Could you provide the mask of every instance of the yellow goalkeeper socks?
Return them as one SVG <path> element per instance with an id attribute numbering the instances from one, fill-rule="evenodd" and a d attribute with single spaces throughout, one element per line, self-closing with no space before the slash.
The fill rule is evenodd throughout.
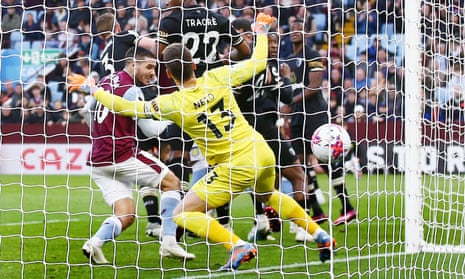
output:
<path id="1" fill-rule="evenodd" d="M 201 212 L 182 212 L 174 217 L 174 222 L 179 226 L 187 229 L 194 233 L 200 237 L 207 238 L 211 241 L 223 244 L 230 251 L 234 245 L 239 241 L 242 241 L 239 237 L 224 227 L 218 222 L 214 219 Z"/>
<path id="2" fill-rule="evenodd" d="M 296 201 L 285 194 L 275 191 L 271 196 L 267 204 L 275 209 L 279 213 L 282 218 L 291 220 L 301 227 L 307 230 L 308 233 L 312 234 L 317 231 L 321 227 L 316 223 L 311 218 L 305 211 Z"/>

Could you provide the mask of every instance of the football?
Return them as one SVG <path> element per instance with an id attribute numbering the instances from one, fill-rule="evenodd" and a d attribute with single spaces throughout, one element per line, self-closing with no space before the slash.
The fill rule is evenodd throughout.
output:
<path id="1" fill-rule="evenodd" d="M 342 160 L 349 152 L 351 148 L 351 138 L 346 129 L 339 125 L 330 123 L 331 124 L 325 124 L 321 126 L 314 132 L 312 136 L 311 143 L 312 152 L 319 160 L 323 162 L 327 162 L 331 161 L 334 162 Z"/>

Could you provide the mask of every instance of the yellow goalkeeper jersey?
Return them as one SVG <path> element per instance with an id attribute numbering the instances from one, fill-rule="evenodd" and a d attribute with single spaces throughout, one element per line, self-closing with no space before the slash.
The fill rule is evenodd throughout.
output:
<path id="1" fill-rule="evenodd" d="M 256 46 L 250 59 L 242 61 L 237 64 L 218 68 L 205 72 L 203 76 L 197 79 L 196 87 L 190 88 L 182 88 L 173 93 L 159 96 L 150 102 L 135 101 L 131 102 L 101 90 L 94 93 L 95 98 L 105 106 L 124 115 L 145 118 L 151 117 L 162 120 L 171 120 L 180 127 L 195 141 L 210 165 L 215 165 L 223 163 L 235 164 L 231 161 L 237 154 L 254 152 L 260 156 L 260 152 L 268 153 L 269 149 L 263 137 L 250 126 L 243 116 L 234 98 L 231 87 L 237 86 L 251 79 L 255 74 L 264 70 L 267 62 L 268 51 L 266 35 L 258 35 Z"/>

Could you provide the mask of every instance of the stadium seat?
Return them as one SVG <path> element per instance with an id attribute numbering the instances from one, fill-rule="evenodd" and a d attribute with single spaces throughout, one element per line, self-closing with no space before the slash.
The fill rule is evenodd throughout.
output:
<path id="1" fill-rule="evenodd" d="M 367 35 L 361 34 L 357 34 L 352 37 L 351 45 L 353 45 L 355 46 L 357 50 L 357 54 L 358 54 L 362 51 L 367 49 L 369 46 L 369 39 Z"/>
<path id="2" fill-rule="evenodd" d="M 403 34 L 395 33 L 391 39 L 390 38 L 390 43 L 396 46 L 395 52 L 396 58 L 396 65 L 401 66 L 404 57 L 405 51 L 405 35 Z"/>
<path id="3" fill-rule="evenodd" d="M 47 83 L 47 85 L 49 88 L 51 92 L 51 97 L 50 102 L 53 103 L 58 100 L 62 100 L 63 94 L 64 93 L 58 90 L 59 84 L 60 83 L 55 81 L 51 81 Z"/>
<path id="4" fill-rule="evenodd" d="M 2 69 L 9 69 L 1 71 L 1 80 L 2 84 L 7 80 L 15 81 L 19 82 L 21 73 L 21 49 L 6 49 L 1 52 L 1 59 L 0 63 Z"/>
<path id="5" fill-rule="evenodd" d="M 31 49 L 31 41 L 22 41 L 22 43 L 20 49 L 27 50 L 27 49 Z"/>
<path id="6" fill-rule="evenodd" d="M 353 44 L 346 44 L 345 47 L 345 53 L 348 58 L 355 61 L 358 56 L 358 52 L 357 47 Z"/>
<path id="7" fill-rule="evenodd" d="M 31 45 L 31 49 L 37 50 L 45 48 L 44 47 L 44 42 L 42 41 L 33 41 Z"/>
<path id="8" fill-rule="evenodd" d="M 15 31 L 11 33 L 10 38 L 11 46 L 9 46 L 13 49 L 18 49 L 20 48 L 22 43 L 23 37 L 22 33 L 19 31 Z"/>
<path id="9" fill-rule="evenodd" d="M 319 42 L 323 42 L 325 38 L 325 34 L 327 23 L 327 15 L 325 14 L 319 14 L 317 13 L 312 15 L 315 21 L 317 32 L 317 33 L 315 36 L 315 40 Z"/>
<path id="10" fill-rule="evenodd" d="M 381 46 L 385 48 L 388 48 L 389 42 L 389 38 L 387 34 L 372 34 L 369 40 L 369 46 L 373 44 L 373 42 L 376 38 L 381 41 Z"/>
<path id="11" fill-rule="evenodd" d="M 394 34 L 394 24 L 392 23 L 383 23 L 385 24 L 381 24 L 380 32 L 385 34 L 389 37 L 387 38 L 392 38 L 392 37 Z"/>

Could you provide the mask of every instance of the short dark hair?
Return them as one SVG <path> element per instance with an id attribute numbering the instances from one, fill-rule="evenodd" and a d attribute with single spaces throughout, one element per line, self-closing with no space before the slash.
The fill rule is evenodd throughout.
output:
<path id="1" fill-rule="evenodd" d="M 138 61 L 144 60 L 146 58 L 151 58 L 155 59 L 156 58 L 153 52 L 142 47 L 132 47 L 128 49 L 125 54 L 125 62 L 126 64 L 132 61 L 131 59 L 135 59 Z"/>
<path id="2" fill-rule="evenodd" d="M 252 32 L 251 23 L 248 19 L 244 18 L 237 18 L 231 23 L 233 27 L 237 30 L 241 30 L 243 32 Z"/>
<path id="3" fill-rule="evenodd" d="M 192 61 L 192 56 L 189 50 L 179 43 L 174 43 L 169 45 L 164 49 L 162 61 L 165 65 L 165 66 L 170 72 L 174 79 L 180 81 L 184 81 L 190 78 L 194 74 L 192 66 L 191 67 Z"/>

